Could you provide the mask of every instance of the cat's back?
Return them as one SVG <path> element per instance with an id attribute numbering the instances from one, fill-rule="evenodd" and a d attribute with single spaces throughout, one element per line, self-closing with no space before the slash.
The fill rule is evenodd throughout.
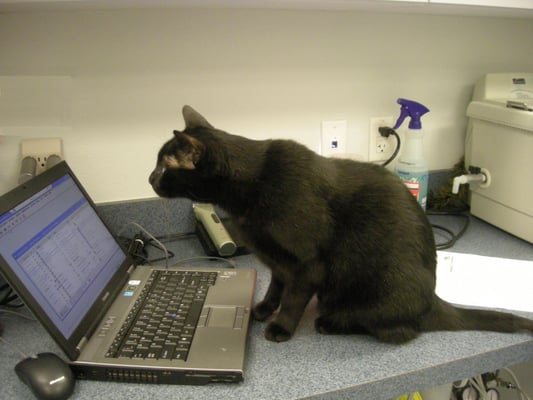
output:
<path id="1" fill-rule="evenodd" d="M 259 182 L 268 184 L 275 192 L 288 196 L 299 194 L 306 194 L 312 198 L 316 196 L 322 200 L 327 201 L 335 199 L 351 203 L 358 197 L 365 199 L 369 197 L 383 204 L 401 200 L 410 203 L 412 199 L 407 196 L 408 192 L 399 178 L 390 171 L 379 165 L 346 159 L 322 157 L 301 144 L 290 140 L 271 140 L 268 146 Z"/>
<path id="2" fill-rule="evenodd" d="M 290 196 L 305 192 L 309 194 L 313 192 L 322 193 L 329 190 L 331 181 L 335 179 L 337 175 L 337 167 L 329 160 L 317 154 L 303 145 L 291 140 L 271 140 L 265 153 L 261 176 L 260 175 L 258 182 L 270 185 L 276 192 L 283 193 L 284 196 Z"/>
<path id="3" fill-rule="evenodd" d="M 372 230 L 384 234 L 389 234 L 395 231 L 406 233 L 416 226 L 427 236 L 431 236 L 429 224 L 423 210 L 401 180 L 394 173 L 379 165 L 364 162 L 336 159 L 329 159 L 330 164 L 334 165 L 335 173 L 329 182 L 331 190 L 329 201 L 330 210 L 334 214 L 337 221 L 343 221 L 343 225 L 357 226 L 357 229 L 361 229 L 363 225 L 373 226 Z"/>

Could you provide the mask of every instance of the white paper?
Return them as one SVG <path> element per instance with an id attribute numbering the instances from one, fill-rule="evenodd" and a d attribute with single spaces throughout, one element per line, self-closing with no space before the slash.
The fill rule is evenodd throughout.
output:
<path id="1" fill-rule="evenodd" d="M 528 261 L 446 252 L 438 252 L 437 281 L 436 292 L 439 297 L 451 303 L 463 305 L 533 312 L 533 261 Z"/>

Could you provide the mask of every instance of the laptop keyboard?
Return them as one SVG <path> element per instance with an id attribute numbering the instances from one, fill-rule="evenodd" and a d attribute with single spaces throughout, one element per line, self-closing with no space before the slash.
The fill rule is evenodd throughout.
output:
<path id="1" fill-rule="evenodd" d="M 192 271 L 156 270 L 152 274 L 117 335 L 107 353 L 105 357 L 125 357 L 147 359 L 161 359 L 186 360 L 195 330 L 202 311 L 208 288 L 216 283 L 217 272 Z"/>

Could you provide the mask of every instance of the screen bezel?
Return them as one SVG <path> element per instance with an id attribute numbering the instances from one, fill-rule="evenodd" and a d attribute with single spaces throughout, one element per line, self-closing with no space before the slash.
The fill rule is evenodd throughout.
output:
<path id="1" fill-rule="evenodd" d="M 59 331 L 43 309 L 9 266 L 0 253 L 0 273 L 24 303 L 41 323 L 60 347 L 71 360 L 75 360 L 80 354 L 79 345 L 83 338 L 88 339 L 128 279 L 128 270 L 133 264 L 131 258 L 125 253 L 116 237 L 98 211 L 94 203 L 66 162 L 62 161 L 53 167 L 0 197 L 0 215 L 14 208 L 38 192 L 47 187 L 60 178 L 68 174 L 72 179 L 89 204 L 102 221 L 106 228 L 125 254 L 125 259 L 97 298 L 72 334 L 67 338 Z"/>

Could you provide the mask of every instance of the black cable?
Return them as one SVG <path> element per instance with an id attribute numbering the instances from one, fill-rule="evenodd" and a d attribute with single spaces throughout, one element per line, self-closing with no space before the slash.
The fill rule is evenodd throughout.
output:
<path id="1" fill-rule="evenodd" d="M 146 245 L 150 245 L 164 252 L 166 250 L 162 248 L 156 242 L 151 239 L 146 242 Z M 158 258 L 146 259 L 145 262 L 149 263 L 153 263 L 159 261 L 165 260 L 167 257 L 165 254 L 165 256 L 159 257 Z M 167 249 L 168 256 L 168 258 L 172 258 L 176 255 L 173 252 Z"/>
<path id="2" fill-rule="evenodd" d="M 13 304 L 14 301 L 19 299 L 18 295 L 13 292 L 12 288 L 7 284 L 5 284 L 0 287 L 0 292 L 4 292 L 1 297 L 0 300 L 0 306 L 11 308 L 18 308 L 23 307 L 24 304 L 21 302 Z"/>
<path id="3" fill-rule="evenodd" d="M 386 138 L 387 138 L 391 135 L 395 136 L 397 142 L 396 147 L 393 153 L 382 165 L 382 166 L 386 166 L 395 159 L 399 152 L 401 145 L 401 141 L 399 136 L 396 131 L 392 128 L 388 127 L 379 127 L 378 130 L 381 135 Z"/>
<path id="4" fill-rule="evenodd" d="M 196 233 L 193 231 L 189 232 L 187 232 L 170 234 L 166 235 L 159 236 L 155 237 L 162 242 L 172 242 L 172 241 L 188 239 L 194 237 L 196 237 Z"/>
<path id="5" fill-rule="evenodd" d="M 166 235 L 158 236 L 155 238 L 164 243 L 180 240 L 188 239 L 196 236 L 196 232 L 185 232 L 183 233 L 177 233 Z M 152 239 L 149 239 L 146 243 L 146 245 L 150 245 L 164 252 L 164 249 L 160 247 L 160 245 Z M 151 259 L 147 259 L 144 261 L 148 264 L 163 260 L 167 257 L 165 256 Z M 175 255 L 173 252 L 167 249 L 168 254 L 169 258 L 173 258 Z"/>
<path id="6" fill-rule="evenodd" d="M 119 236 L 127 253 L 131 256 L 135 264 L 138 265 L 149 264 L 164 260 L 167 258 L 166 253 L 163 257 L 149 258 L 148 255 L 147 246 L 151 246 L 164 252 L 165 250 L 155 241 L 151 238 L 146 237 L 141 231 L 132 238 L 123 237 Z M 185 233 L 180 233 L 158 236 L 155 239 L 166 242 L 172 242 L 172 241 L 188 239 L 197 235 L 193 232 L 183 232 Z M 167 249 L 168 254 L 168 258 L 172 258 L 176 255 Z"/>
<path id="7" fill-rule="evenodd" d="M 441 225 L 433 224 L 432 223 L 432 227 L 448 234 L 450 238 L 447 242 L 441 243 L 436 244 L 436 250 L 442 250 L 450 248 L 463 236 L 467 229 L 469 225 L 470 221 L 470 215 L 460 212 L 442 212 L 428 211 L 425 215 L 446 216 L 452 216 L 461 218 L 465 220 L 465 221 L 459 232 L 455 233 L 450 229 Z"/>
<path id="8" fill-rule="evenodd" d="M 441 225 L 432 224 L 433 229 L 436 229 L 449 235 L 450 239 L 446 242 L 436 244 L 436 250 L 442 250 L 450 248 L 461 238 L 469 226 L 470 220 L 469 215 L 462 213 L 460 209 L 459 211 L 443 212 L 436 212 L 432 211 L 426 212 L 426 215 L 447 215 L 465 218 L 465 223 L 458 233 L 455 233 L 451 230 Z M 391 163 L 396 157 L 400 151 L 401 143 L 400 137 L 394 129 L 389 127 L 379 127 L 378 130 L 382 137 L 388 138 L 391 134 L 395 136 L 397 141 L 396 147 L 393 153 L 382 165 L 384 167 Z"/>

